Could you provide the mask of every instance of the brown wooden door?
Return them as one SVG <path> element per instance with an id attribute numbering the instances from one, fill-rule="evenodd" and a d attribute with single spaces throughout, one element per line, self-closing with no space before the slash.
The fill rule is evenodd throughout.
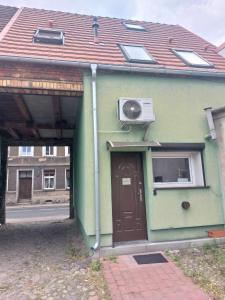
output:
<path id="1" fill-rule="evenodd" d="M 127 153 L 112 153 L 111 158 L 112 182 L 112 198 L 113 220 L 113 241 L 116 242 L 122 241 L 141 240 L 147 239 L 146 216 L 144 194 L 144 186 L 142 162 L 142 158 L 141 153 L 125 152 Z"/>
<path id="2" fill-rule="evenodd" d="M 32 195 L 32 171 L 20 171 L 19 174 L 19 200 L 22 199 L 31 199 Z"/>

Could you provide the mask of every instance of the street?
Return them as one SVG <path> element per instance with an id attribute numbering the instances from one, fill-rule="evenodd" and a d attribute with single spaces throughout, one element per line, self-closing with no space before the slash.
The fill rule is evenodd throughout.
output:
<path id="1" fill-rule="evenodd" d="M 28 222 L 41 221 L 64 219 L 69 217 L 69 204 L 67 203 L 65 204 L 56 204 L 34 205 L 28 205 L 9 207 L 6 208 L 6 221 L 7 223 Z"/>

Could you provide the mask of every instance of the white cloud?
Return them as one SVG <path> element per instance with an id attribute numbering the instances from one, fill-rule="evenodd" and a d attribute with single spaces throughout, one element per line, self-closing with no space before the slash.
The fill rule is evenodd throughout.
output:
<path id="1" fill-rule="evenodd" d="M 204 38 L 216 44 L 220 43 L 225 34 L 225 0 L 191 0 L 187 1 L 181 0 L 156 0 L 158 1 L 150 0 L 136 0 L 137 11 L 134 17 L 140 19 L 151 21 L 174 24 L 179 24 L 196 33 L 200 35 Z"/>

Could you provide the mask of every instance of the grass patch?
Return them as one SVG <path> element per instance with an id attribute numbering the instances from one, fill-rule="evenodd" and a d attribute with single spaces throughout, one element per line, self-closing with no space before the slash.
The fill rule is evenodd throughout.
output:
<path id="1" fill-rule="evenodd" d="M 98 259 L 94 260 L 90 263 L 90 266 L 91 270 L 97 272 L 101 270 L 102 264 L 100 260 Z"/>
<path id="2" fill-rule="evenodd" d="M 194 248 L 177 251 L 167 251 L 166 253 L 175 263 L 179 267 L 184 271 L 185 275 L 191 277 L 193 281 L 201 287 L 215 300 L 224 300 L 225 298 L 225 246 L 219 246 L 215 243 L 211 244 L 206 244 L 200 248 Z"/>
<path id="3" fill-rule="evenodd" d="M 117 256 L 115 255 L 110 255 L 104 258 L 104 260 L 106 260 L 110 261 L 114 263 L 117 263 Z"/>
<path id="4" fill-rule="evenodd" d="M 79 260 L 84 259 L 88 257 L 88 252 L 86 248 L 82 245 L 77 245 L 69 244 L 66 249 L 66 254 L 72 259 L 76 261 Z"/>

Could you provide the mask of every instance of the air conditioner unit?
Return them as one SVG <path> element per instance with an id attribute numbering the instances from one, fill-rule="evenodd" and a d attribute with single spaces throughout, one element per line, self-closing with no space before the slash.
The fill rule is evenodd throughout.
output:
<path id="1" fill-rule="evenodd" d="M 153 110 L 153 103 L 152 99 L 148 98 L 120 98 L 118 101 L 118 117 L 122 124 L 143 124 L 150 123 L 154 121 L 155 121 L 155 116 Z"/>

